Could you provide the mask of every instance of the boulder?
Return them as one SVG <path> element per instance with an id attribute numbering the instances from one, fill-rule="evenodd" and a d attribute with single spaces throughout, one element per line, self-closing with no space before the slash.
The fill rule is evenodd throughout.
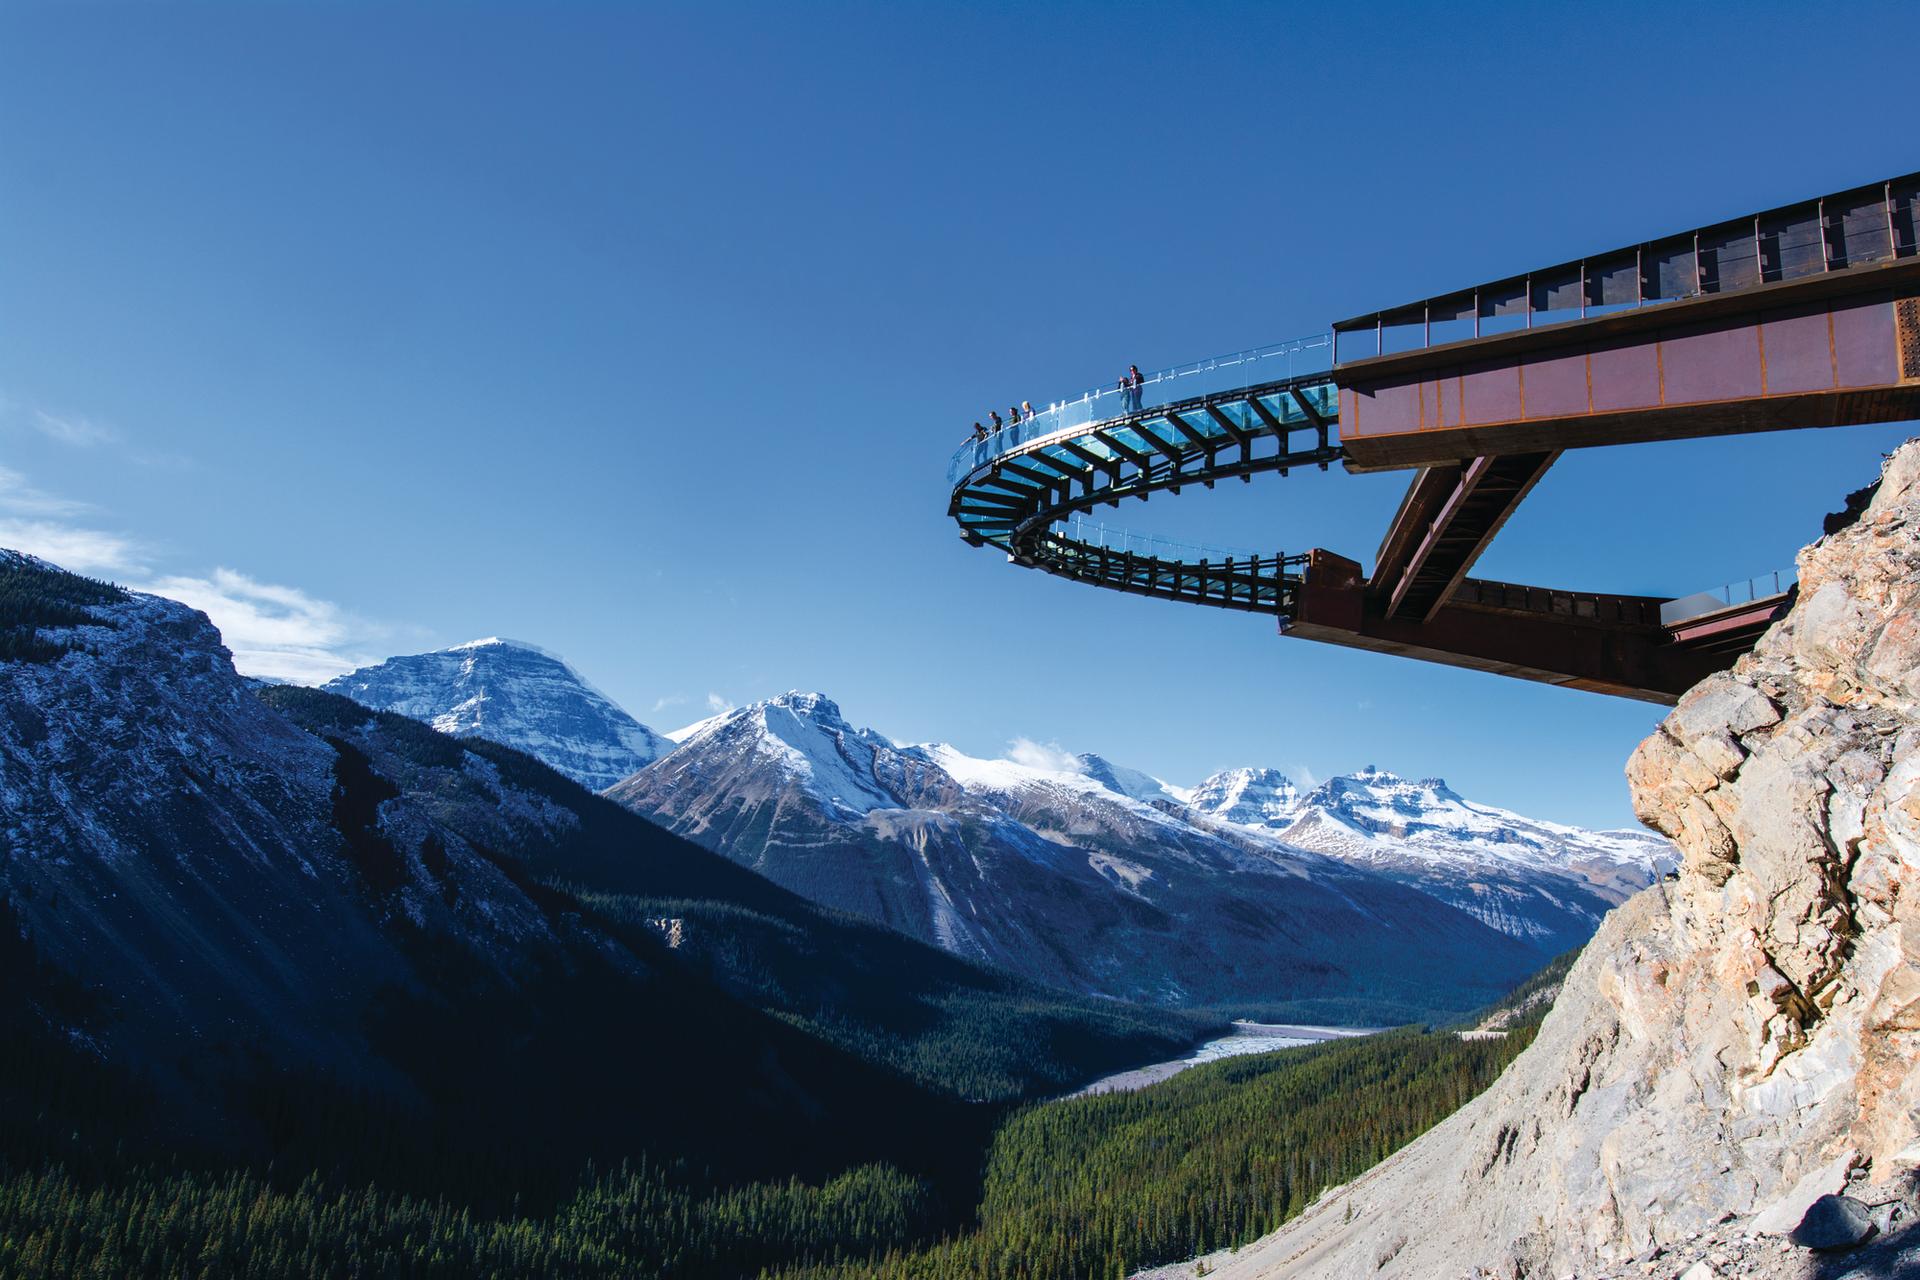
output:
<path id="1" fill-rule="evenodd" d="M 1801 1221 L 1790 1234 L 1790 1240 L 1804 1248 L 1824 1251 L 1850 1248 L 1865 1242 L 1876 1233 L 1877 1226 L 1868 1207 L 1844 1194 L 1830 1194 L 1822 1196 L 1811 1205 Z"/>

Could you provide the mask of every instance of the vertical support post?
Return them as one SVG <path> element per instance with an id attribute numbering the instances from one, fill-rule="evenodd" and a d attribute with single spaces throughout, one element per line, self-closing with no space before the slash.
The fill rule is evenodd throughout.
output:
<path id="1" fill-rule="evenodd" d="M 1828 225 L 1824 208 L 1824 197 L 1817 202 L 1817 224 L 1822 254 L 1822 273 L 1832 270 L 1833 257 Z"/>
<path id="2" fill-rule="evenodd" d="M 1898 250 L 1891 185 L 1890 179 L 1883 186 L 1883 203 L 1888 239 L 1888 258 L 1892 259 L 1898 257 Z"/>
<path id="3" fill-rule="evenodd" d="M 1695 295 L 1701 295 L 1705 294 L 1703 271 L 1700 257 L 1699 234 L 1696 230 L 1693 236 L 1693 259 L 1695 286 Z"/>
<path id="4" fill-rule="evenodd" d="M 1756 282 L 1765 283 L 1765 270 L 1762 255 L 1761 230 L 1761 219 L 1757 214 L 1754 219 L 1753 242 L 1756 259 Z"/>

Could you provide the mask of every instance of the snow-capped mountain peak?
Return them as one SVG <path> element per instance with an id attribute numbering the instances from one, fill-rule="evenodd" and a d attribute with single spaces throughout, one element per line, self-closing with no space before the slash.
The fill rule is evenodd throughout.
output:
<path id="1" fill-rule="evenodd" d="M 469 641 L 447 647 L 443 652 L 461 652 L 499 647 L 519 649 L 542 656 L 566 665 L 564 660 L 558 654 L 532 642 L 497 636 L 492 636 Z"/>
<path id="2" fill-rule="evenodd" d="M 1438 776 L 1412 781 L 1370 766 L 1360 772 L 1330 779 L 1300 797 L 1289 812 L 1262 825 L 1286 843 L 1379 870 L 1417 885 L 1508 933 L 1563 944 L 1596 924 L 1599 912 L 1649 883 L 1677 860 L 1672 845 L 1648 832 L 1593 831 L 1535 819 L 1465 799 Z"/>
<path id="3" fill-rule="evenodd" d="M 1240 825 L 1278 829 L 1290 824 L 1296 814 L 1301 792 L 1296 784 L 1285 774 L 1275 769 L 1243 767 L 1222 771 L 1210 776 L 1188 794 L 1188 802 L 1192 807 L 1215 818 Z"/>
<path id="4" fill-rule="evenodd" d="M 798 690 L 790 690 L 764 702 L 764 706 L 779 708 L 797 715 L 825 723 L 844 725 L 845 721 L 837 703 L 821 693 Z"/>
<path id="5" fill-rule="evenodd" d="M 894 746 L 880 735 L 848 725 L 835 702 L 820 693 L 792 690 L 775 697 L 743 706 L 688 726 L 675 749 L 703 760 L 705 769 L 745 770 L 770 769 L 774 776 L 796 784 L 837 812 L 856 815 L 898 804 L 875 778 L 876 754 Z"/>
<path id="6" fill-rule="evenodd" d="M 1437 776 L 1412 781 L 1373 765 L 1307 788 L 1271 768 L 1225 769 L 1189 791 L 1103 757 L 1022 742 L 1000 759 L 974 756 L 944 742 L 904 745 L 848 722 L 837 704 L 820 693 L 792 691 L 691 726 L 673 754 L 612 790 L 613 798 L 748 864 L 848 910 L 884 900 L 883 920 L 922 919 L 926 935 L 944 946 L 1007 960 L 986 913 L 1002 909 L 1011 923 L 1027 909 L 975 877 L 1067 875 L 1087 869 L 1129 900 L 1163 894 L 1169 879 L 1242 875 L 1289 878 L 1339 876 L 1335 863 L 1414 888 L 1532 946 L 1558 951 L 1585 938 L 1606 908 L 1653 879 L 1672 849 L 1651 834 L 1588 832 L 1468 802 Z M 872 860 L 897 845 L 908 860 L 874 882 Z M 926 863 L 937 846 L 962 870 L 936 871 Z"/>
<path id="7" fill-rule="evenodd" d="M 1114 793 L 1149 804 L 1160 802 L 1185 803 L 1190 793 L 1149 774 L 1116 764 L 1098 755 L 1087 753 L 1075 757 L 1080 766 L 1078 771 L 1082 776 L 1097 782 Z"/>
<path id="8" fill-rule="evenodd" d="M 323 687 L 375 708 L 417 718 L 448 734 L 482 736 L 525 751 L 594 790 L 604 789 L 664 755 L 674 745 L 632 717 L 557 655 L 527 642 L 490 637 L 430 652 L 393 658 L 334 679 Z"/>

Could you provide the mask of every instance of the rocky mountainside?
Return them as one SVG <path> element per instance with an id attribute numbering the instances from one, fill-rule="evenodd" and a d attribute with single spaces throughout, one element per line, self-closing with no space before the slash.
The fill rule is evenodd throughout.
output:
<path id="1" fill-rule="evenodd" d="M 1476 1008 L 1540 963 L 1546 951 L 1583 939 L 1608 903 L 1586 874 L 1553 864 L 1545 849 L 1516 834 L 1504 845 L 1489 836 L 1498 815 L 1453 798 L 1445 822 L 1403 815 L 1401 837 L 1365 826 L 1373 809 L 1338 819 L 1273 774 L 1241 781 L 1223 774 L 1190 793 L 1091 755 L 1056 770 L 970 757 L 947 745 L 903 746 L 849 723 L 821 694 L 790 693 L 707 721 L 666 757 L 607 792 L 611 798 L 818 901 L 874 919 L 947 949 L 1078 991 L 1174 1003 L 1340 1000 L 1372 1008 L 1380 1019 Z M 1403 836 L 1462 859 L 1476 847 L 1524 881 L 1555 886 L 1517 937 L 1499 926 L 1521 912 L 1488 913 L 1472 891 L 1450 884 L 1439 901 L 1423 880 L 1465 879 L 1456 860 L 1443 873 L 1409 855 L 1417 870 L 1370 865 L 1369 857 Z M 1312 816 L 1351 839 L 1327 854 L 1291 842 L 1285 831 Z M 1621 838 L 1626 878 L 1650 879 L 1662 842 Z M 1389 775 L 1370 773 L 1368 785 L 1387 788 Z M 1587 911 L 1585 929 L 1568 920 Z"/>
<path id="2" fill-rule="evenodd" d="M 1607 919 L 1572 971 L 1538 1038 L 1493 1087 L 1440 1126 L 1279 1232 L 1217 1266 L 1219 1277 L 1745 1275 L 1909 1274 L 1812 1255 L 1785 1239 L 1825 1194 L 1850 1192 L 1811 1211 L 1810 1227 L 1873 1218 L 1849 1203 L 1898 1200 L 1920 1166 L 1920 609 L 1920 440 L 1894 454 L 1865 513 L 1802 553 L 1797 604 L 1735 668 L 1692 689 L 1628 764 L 1639 816 L 1673 837 L 1684 854 L 1678 882 L 1644 891 Z"/>
<path id="3" fill-rule="evenodd" d="M 1603 914 L 1672 863 L 1671 845 L 1644 832 L 1588 832 L 1470 803 L 1433 778 L 1414 784 L 1373 768 L 1303 789 L 1274 769 L 1226 770 L 1189 791 L 1091 754 L 1077 757 L 1069 770 L 1027 770 L 974 760 L 938 744 L 921 749 L 923 758 L 954 761 L 951 782 L 991 809 L 1018 793 L 1074 791 L 1082 802 L 1146 805 L 1199 832 L 1198 839 L 1237 845 L 1264 858 L 1297 859 L 1300 850 L 1325 854 L 1419 890 L 1550 956 L 1585 942 Z M 865 816 L 877 809 L 913 808 L 868 775 L 873 751 L 895 751 L 885 738 L 841 724 L 825 734 L 835 745 L 819 755 L 821 737 L 798 702 L 831 707 L 820 695 L 787 695 L 791 707 L 722 714 L 662 736 L 635 721 L 556 657 L 528 644 L 493 639 L 391 660 L 335 679 L 325 687 L 374 708 L 411 716 L 448 733 L 483 737 L 527 751 L 594 790 L 604 789 L 689 742 L 701 753 L 732 750 L 744 723 L 785 746 L 755 756 L 814 779 L 804 791 L 829 814 Z M 805 875 L 789 859 L 769 861 L 757 850 L 718 841 L 688 809 L 708 806 L 683 791 L 656 806 L 650 784 L 636 783 L 622 791 L 636 810 L 655 817 L 668 812 L 675 829 L 769 873 L 818 900 L 861 912 L 961 954 L 1021 966 L 958 923 L 944 896 L 928 889 L 920 909 L 908 910 L 895 894 L 882 902 L 853 887 L 816 856 Z M 1057 979 L 1059 968 L 1043 962 L 1033 972 Z M 711 773 L 706 765 L 661 773 Z M 728 786 L 742 782 L 741 771 L 728 769 Z M 1157 819 L 1147 830 L 1171 830 Z"/>
<path id="4" fill-rule="evenodd" d="M 489 638 L 427 653 L 397 657 L 332 679 L 324 687 L 370 707 L 413 717 L 453 736 L 480 736 L 527 752 L 592 790 L 601 790 L 661 756 L 674 745 L 637 720 L 588 683 L 560 658 L 525 642 Z"/>
<path id="5" fill-rule="evenodd" d="M 238 676 L 207 617 L 176 602 L 91 583 L 24 556 L 0 551 L 0 1072 L 8 1123 L 26 1124 L 70 1093 L 69 1081 L 114 1073 L 85 1106 L 45 1128 L 132 1149 L 146 1136 L 172 1154 L 203 1149 L 316 1164 L 433 1159 L 441 1171 L 501 1159 L 525 1184 L 647 1151 L 738 1176 L 828 1175 L 861 1160 L 925 1167 L 980 1113 L 960 1098 L 1040 1092 L 1184 1046 L 1196 1029 L 1164 1014 L 1068 1000 L 820 909 L 588 792 L 529 756 L 312 689 L 255 688 Z"/>

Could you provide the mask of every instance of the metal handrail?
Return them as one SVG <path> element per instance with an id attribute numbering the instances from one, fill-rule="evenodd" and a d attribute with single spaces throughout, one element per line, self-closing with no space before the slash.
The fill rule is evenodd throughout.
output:
<path id="1" fill-rule="evenodd" d="M 1670 626 L 1737 606 L 1783 595 L 1797 585 L 1797 569 L 1787 569 L 1738 582 L 1730 583 L 1661 603 L 1660 618 L 1662 625 Z"/>
<path id="2" fill-rule="evenodd" d="M 1230 558 L 1236 560 L 1257 560 L 1269 554 L 1242 548 L 1230 548 L 1186 542 L 1157 535 L 1136 533 L 1131 530 L 1076 516 L 1063 527 L 1048 530 L 1053 536 L 1065 538 L 1080 544 L 1122 554 L 1131 554 L 1194 564 L 1204 560 L 1216 565 Z"/>
<path id="3" fill-rule="evenodd" d="M 1090 389 L 1074 399 L 1053 402 L 1017 423 L 1009 423 L 980 442 L 970 440 L 954 453 L 947 470 L 950 487 L 976 468 L 1032 442 L 1061 431 L 1118 419 L 1196 398 L 1252 388 L 1259 385 L 1332 370 L 1333 334 L 1327 332 L 1195 361 L 1144 375 L 1140 387 L 1109 386 Z"/>

